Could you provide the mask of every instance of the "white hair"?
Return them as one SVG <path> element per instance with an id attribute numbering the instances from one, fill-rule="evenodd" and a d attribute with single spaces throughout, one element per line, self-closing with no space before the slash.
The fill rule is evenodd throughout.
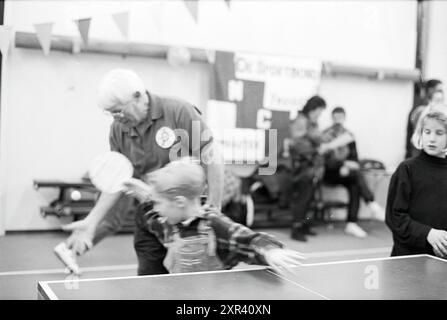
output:
<path id="1" fill-rule="evenodd" d="M 107 109 L 119 103 L 125 103 L 131 100 L 132 96 L 138 91 L 142 95 L 145 91 L 145 87 L 143 82 L 139 76 L 134 71 L 127 69 L 113 69 L 104 75 L 98 87 L 97 96 L 97 105 L 102 109 Z"/>

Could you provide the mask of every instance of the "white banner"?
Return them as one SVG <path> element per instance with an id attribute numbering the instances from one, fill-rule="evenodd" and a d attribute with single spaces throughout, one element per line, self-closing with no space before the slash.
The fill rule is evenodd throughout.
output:
<path id="1" fill-rule="evenodd" d="M 214 139 L 221 145 L 223 154 L 224 161 L 229 162 L 252 163 L 264 159 L 265 141 L 265 131 L 257 129 L 236 128 L 237 105 L 231 102 L 212 100 L 207 101 L 207 110 L 206 117 L 207 123 L 213 134 Z"/>
<path id="2" fill-rule="evenodd" d="M 227 129 L 222 132 L 216 133 L 214 137 L 216 141 L 220 143 L 225 163 L 242 164 L 253 164 L 264 159 L 265 157 L 265 130 L 257 129 L 233 128 L 235 129 Z"/>

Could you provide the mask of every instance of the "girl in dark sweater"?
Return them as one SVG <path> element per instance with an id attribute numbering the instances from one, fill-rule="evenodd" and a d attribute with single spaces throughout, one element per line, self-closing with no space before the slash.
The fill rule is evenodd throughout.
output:
<path id="1" fill-rule="evenodd" d="M 386 211 L 386 223 L 393 233 L 394 243 L 391 256 L 422 254 L 431 254 L 443 258 L 447 258 L 447 162 L 446 154 L 447 144 L 447 117 L 444 112 L 434 111 L 425 114 L 421 117 L 413 137 L 414 146 L 423 151 L 417 156 L 403 161 L 398 167 L 392 176 L 388 192 Z"/>

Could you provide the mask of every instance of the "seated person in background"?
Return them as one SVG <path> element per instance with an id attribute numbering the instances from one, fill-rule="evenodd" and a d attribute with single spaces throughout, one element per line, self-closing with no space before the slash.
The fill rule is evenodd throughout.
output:
<path id="1" fill-rule="evenodd" d="M 269 265 L 278 272 L 290 271 L 289 267 L 297 265 L 302 258 L 298 253 L 284 248 L 283 244 L 268 234 L 255 232 L 241 224 L 237 224 L 213 207 L 201 207 L 200 198 L 204 188 L 205 176 L 201 166 L 192 162 L 190 158 L 183 158 L 168 164 L 164 167 L 149 174 L 145 180 L 149 184 L 136 180 L 130 180 L 126 185 L 128 194 L 135 195 L 143 202 L 153 200 L 153 210 L 146 213 L 148 230 L 156 236 L 168 251 L 163 264 L 170 273 L 178 273 L 230 269 L 240 262 L 255 264 Z"/>
<path id="2" fill-rule="evenodd" d="M 377 218 L 383 221 L 385 213 L 378 203 L 374 201 L 374 195 L 368 187 L 360 169 L 355 141 L 354 141 L 330 151 L 325 154 L 325 172 L 323 181 L 330 185 L 342 185 L 347 188 L 349 195 L 349 201 L 347 223 L 345 228 L 345 232 L 354 236 L 362 238 L 367 236 L 367 233 L 357 224 L 360 201 L 360 197 L 364 200 L 375 216 Z M 341 107 L 335 107 L 332 112 L 333 125 L 323 131 L 323 140 L 329 142 L 344 134 L 354 135 L 344 126 L 346 115 L 345 110 Z"/>
<path id="3" fill-rule="evenodd" d="M 421 254 L 431 254 L 443 258 L 447 258 L 447 161 L 446 157 L 447 141 L 447 116 L 444 112 L 435 111 L 422 115 L 420 127 L 415 130 L 413 140 L 415 148 L 422 149 L 418 156 L 403 161 L 392 175 L 389 187 L 386 209 L 386 223 L 392 232 L 394 244 L 391 254 L 393 256 Z"/>

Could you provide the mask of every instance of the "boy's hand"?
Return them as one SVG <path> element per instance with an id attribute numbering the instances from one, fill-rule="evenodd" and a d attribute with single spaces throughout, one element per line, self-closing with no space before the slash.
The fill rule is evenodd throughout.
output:
<path id="1" fill-rule="evenodd" d="M 129 196 L 135 197 L 136 198 L 141 202 L 146 202 L 150 200 L 151 198 L 151 187 L 147 184 L 141 180 L 135 179 L 131 179 L 127 180 L 124 184 L 125 188 L 124 193 Z"/>
<path id="2" fill-rule="evenodd" d="M 443 258 L 447 257 L 447 232 L 443 230 L 440 230 L 432 228 L 429 233 L 427 237 L 427 240 L 433 248 L 435 254 L 439 257 Z"/>
<path id="3" fill-rule="evenodd" d="M 292 273 L 293 275 L 292 267 L 301 265 L 301 260 L 306 259 L 306 258 L 299 254 L 295 251 L 287 249 L 278 248 L 275 248 L 264 251 L 264 256 L 269 266 L 273 268 L 276 272 L 281 274 L 288 273 Z"/>

